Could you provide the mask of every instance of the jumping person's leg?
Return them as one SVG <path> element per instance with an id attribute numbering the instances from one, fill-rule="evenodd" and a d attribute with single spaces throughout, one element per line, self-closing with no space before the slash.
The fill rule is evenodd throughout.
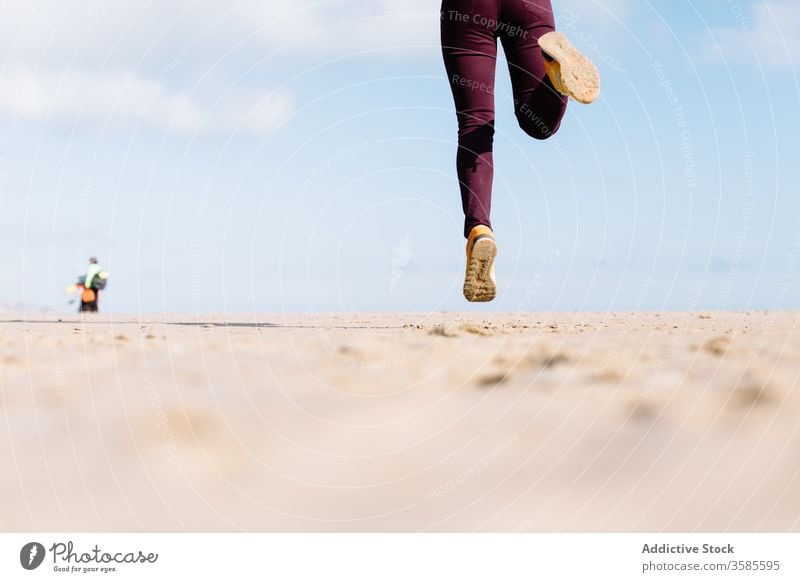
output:
<path id="1" fill-rule="evenodd" d="M 554 31 L 555 25 L 550 0 L 506 0 L 503 4 L 502 19 L 510 24 L 499 31 L 508 63 L 514 95 L 516 117 L 520 126 L 527 134 L 536 139 L 546 139 L 557 133 L 567 107 L 567 97 L 556 90 L 546 72 L 545 59 L 539 44 L 539 37 Z"/>
<path id="2" fill-rule="evenodd" d="M 458 121 L 458 138 L 457 169 L 465 218 L 464 233 L 467 238 L 467 264 L 463 295 L 470 301 L 491 301 L 496 295 L 494 261 L 497 251 L 490 220 L 493 172 L 494 96 L 497 38 L 501 38 L 509 65 L 518 123 L 526 133 L 537 139 L 547 139 L 557 131 L 566 110 L 568 95 L 586 104 L 596 98 L 599 90 L 599 76 L 594 65 L 574 48 L 564 36 L 554 31 L 555 25 L 550 0 L 443 0 L 441 14 L 442 47 L 445 66 L 455 102 Z"/>
<path id="3" fill-rule="evenodd" d="M 463 292 L 468 301 L 491 301 L 496 295 L 494 260 L 497 250 L 491 229 L 490 214 L 493 176 L 494 92 L 497 47 L 496 35 L 500 0 L 443 0 L 441 29 L 443 57 L 456 108 L 458 123 L 457 169 L 465 218 L 464 234 L 467 238 L 465 278 Z"/>
<path id="4" fill-rule="evenodd" d="M 458 135 L 457 170 L 465 219 L 463 236 L 468 237 L 472 229 L 480 224 L 491 228 L 490 215 L 493 173 L 494 103 L 494 87 L 497 49 L 494 23 L 498 18 L 498 0 L 443 0 L 441 11 L 441 35 L 444 63 L 455 104 L 458 123 Z"/>

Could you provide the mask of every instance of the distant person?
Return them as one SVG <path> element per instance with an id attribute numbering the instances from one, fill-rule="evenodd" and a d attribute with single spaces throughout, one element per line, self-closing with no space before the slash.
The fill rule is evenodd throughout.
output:
<path id="1" fill-rule="evenodd" d="M 494 89 L 498 37 L 502 42 L 511 78 L 516 118 L 522 130 L 535 139 L 544 140 L 556 134 L 566 110 L 568 96 L 582 103 L 590 103 L 598 97 L 600 83 L 598 71 L 591 61 L 577 51 L 563 34 L 556 32 L 550 0 L 443 0 L 441 11 L 441 41 L 445 67 L 454 99 L 458 122 L 458 149 L 456 163 L 465 220 L 464 235 L 467 239 L 467 262 L 463 294 L 469 302 L 492 301 L 496 295 L 494 264 L 497 248 L 490 221 L 493 174 L 493 140 L 495 128 Z"/>
<path id="2" fill-rule="evenodd" d="M 98 312 L 98 307 L 100 290 L 104 289 L 107 283 L 108 275 L 100 266 L 96 258 L 92 256 L 89 260 L 89 266 L 85 275 L 80 276 L 76 284 L 67 288 L 67 292 L 73 292 L 77 290 L 81 292 L 79 312 Z"/>

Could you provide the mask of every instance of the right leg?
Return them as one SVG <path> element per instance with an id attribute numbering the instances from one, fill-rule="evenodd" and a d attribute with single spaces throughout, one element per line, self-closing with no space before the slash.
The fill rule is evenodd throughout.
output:
<path id="1" fill-rule="evenodd" d="M 567 97 L 562 95 L 555 89 L 546 73 L 545 60 L 538 41 L 541 36 L 554 31 L 555 23 L 550 0 L 507 0 L 504 4 L 502 18 L 514 27 L 506 29 L 501 37 L 508 62 L 514 97 L 516 117 L 521 128 L 530 136 L 536 139 L 547 139 L 557 132 L 567 108 Z"/>
<path id="2" fill-rule="evenodd" d="M 465 219 L 464 236 L 468 237 L 471 230 L 478 225 L 491 227 L 490 216 L 493 174 L 494 100 L 494 88 L 497 48 L 494 28 L 485 24 L 498 19 L 498 0 L 442 0 L 441 35 L 444 61 L 455 104 L 458 122 L 458 139 L 457 170 Z"/>

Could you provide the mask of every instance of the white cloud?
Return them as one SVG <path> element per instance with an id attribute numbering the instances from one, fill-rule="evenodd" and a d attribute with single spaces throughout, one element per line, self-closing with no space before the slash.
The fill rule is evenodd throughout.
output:
<path id="1" fill-rule="evenodd" d="M 276 47 L 285 47 L 294 52 L 315 52 L 329 55 L 350 53 L 378 49 L 396 50 L 403 47 L 420 46 L 435 47 L 439 41 L 439 20 L 440 3 L 436 0 L 329 0 L 322 2 L 313 2 L 309 0 L 274 0 L 267 5 L 256 3 L 249 6 L 249 15 L 257 22 L 277 24 L 264 27 L 262 37 L 265 42 Z"/>
<path id="2" fill-rule="evenodd" d="M 41 0 L 37 2 L 12 0 L 3 4 L 3 17 L 0 21 L 0 53 L 16 58 L 74 59 L 78 62 L 101 62 L 123 58 L 129 61 L 157 52 L 170 59 L 186 49 L 201 45 L 222 54 L 243 39 L 253 35 L 264 45 L 274 48 L 284 47 L 293 52 L 324 54 L 328 55 L 374 48 L 415 45 L 421 43 L 435 44 L 438 38 L 439 0 L 272 0 L 265 2 L 242 0 L 226 3 L 215 0 L 197 0 L 187 3 L 153 1 L 146 3 L 117 0 Z"/>
<path id="3" fill-rule="evenodd" d="M 142 124 L 149 127 L 184 134 L 239 134 L 262 135 L 269 133 L 293 112 L 292 96 L 284 91 L 272 92 L 247 90 L 234 88 L 206 98 L 201 101 L 195 96 L 178 92 L 169 92 L 157 82 L 126 72 L 93 75 L 83 71 L 47 72 L 34 72 L 19 66 L 0 74 L 0 110 L 22 119 L 61 124 L 90 123 L 100 126 L 109 123 L 115 127 L 121 122 L 128 125 Z"/>
<path id="4" fill-rule="evenodd" d="M 378 48 L 427 43 L 433 47 L 438 40 L 438 7 L 429 0 L 272 0 L 265 2 L 242 0 L 225 3 L 212 0 L 196 0 L 190 3 L 152 1 L 144 3 L 115 0 L 38 0 L 11 0 L 4 3 L 0 29 L 0 110 L 27 119 L 57 123 L 123 121 L 184 133 L 229 133 L 241 125 L 238 132 L 264 135 L 294 111 L 289 91 L 254 90 L 242 88 L 242 68 L 261 61 L 268 52 L 278 49 L 277 55 L 262 63 L 263 67 L 291 65 L 290 56 L 329 57 Z M 214 96 L 208 88 L 215 85 L 222 87 Z M 250 39 L 245 47 L 235 48 L 245 38 Z"/>
<path id="5" fill-rule="evenodd" d="M 737 22 L 735 26 L 713 30 L 713 39 L 706 42 L 706 51 L 715 58 L 740 61 L 756 61 L 774 68 L 793 68 L 800 58 L 800 2 L 793 0 L 762 0 L 754 5 L 751 15 L 737 10 L 731 10 L 731 19 Z"/>

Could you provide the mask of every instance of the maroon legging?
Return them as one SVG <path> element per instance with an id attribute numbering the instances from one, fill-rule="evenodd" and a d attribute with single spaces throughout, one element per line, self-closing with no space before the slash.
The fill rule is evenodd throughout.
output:
<path id="1" fill-rule="evenodd" d="M 537 42 L 541 35 L 554 30 L 554 20 L 550 0 L 443 0 L 441 11 L 441 38 L 445 66 L 453 94 L 458 122 L 458 140 L 457 169 L 465 218 L 465 237 L 475 225 L 491 226 L 490 215 L 493 174 L 494 86 L 498 37 L 502 42 L 508 63 L 512 83 L 514 108 L 520 127 L 529 135 L 537 139 L 547 139 L 557 131 L 566 110 L 567 99 L 555 91 L 545 72 L 543 56 Z"/>

